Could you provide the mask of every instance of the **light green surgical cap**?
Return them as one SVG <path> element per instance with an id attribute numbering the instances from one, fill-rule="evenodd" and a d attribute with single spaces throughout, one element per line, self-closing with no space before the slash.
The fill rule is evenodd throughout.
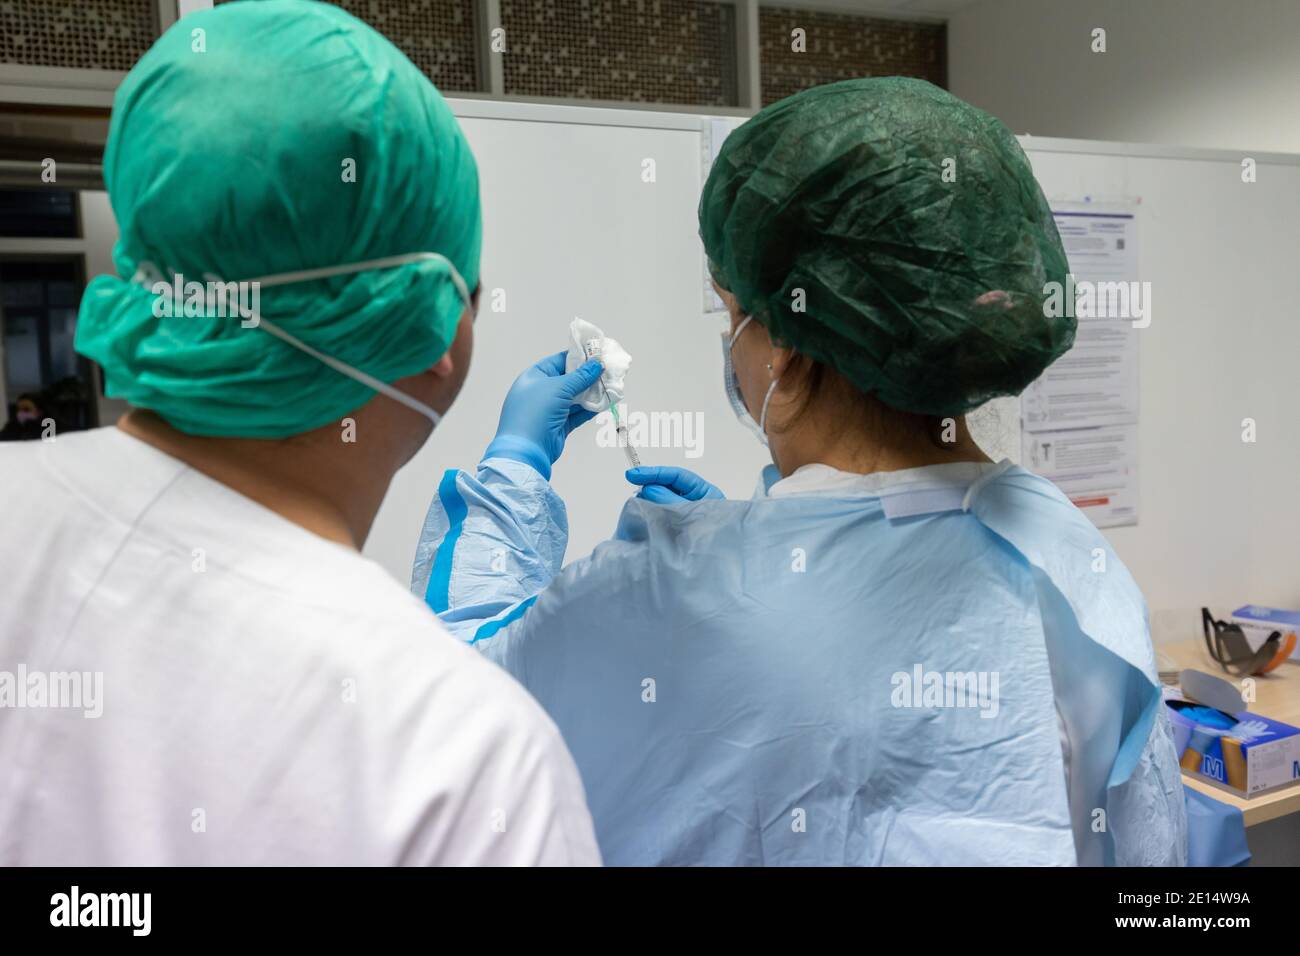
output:
<path id="1" fill-rule="evenodd" d="M 243 328 L 239 317 L 156 317 L 150 288 L 131 280 L 142 262 L 200 283 L 208 273 L 228 282 L 419 252 L 438 252 L 452 262 L 472 291 L 478 283 L 481 219 L 476 163 L 449 107 L 428 79 L 394 46 L 365 24 L 331 5 L 306 0 L 230 3 L 188 15 L 166 32 L 129 73 L 116 93 L 105 157 L 105 178 L 120 232 L 113 259 L 119 275 L 95 277 L 83 297 L 76 336 L 77 351 L 103 365 L 107 394 L 155 411 L 176 428 L 194 435 L 281 438 L 334 422 L 375 396 L 369 389 L 259 328 Z M 314 348 L 387 383 L 428 369 L 448 350 L 464 307 L 444 262 L 424 261 L 260 290 L 261 314 Z M 345 181 L 350 163 L 355 166 L 355 182 Z"/>
<path id="2" fill-rule="evenodd" d="M 938 416 L 962 414 L 999 395 L 1017 394 L 1073 344 L 1075 319 L 1044 316 L 1045 282 L 1066 282 L 1067 261 L 1049 207 L 1016 140 L 1000 121 L 924 81 L 893 77 L 847 81 L 813 88 L 768 106 L 729 136 L 706 182 L 699 209 L 700 231 L 714 277 L 781 342 L 833 368 L 862 390 L 898 410 Z"/>

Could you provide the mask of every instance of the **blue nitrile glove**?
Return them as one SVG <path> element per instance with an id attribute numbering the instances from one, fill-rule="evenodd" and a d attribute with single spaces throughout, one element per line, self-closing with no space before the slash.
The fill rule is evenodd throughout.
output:
<path id="1" fill-rule="evenodd" d="M 501 457 L 528 464 L 549 481 L 552 466 L 562 453 L 566 437 L 573 429 L 595 417 L 594 413 L 572 403 L 574 399 L 597 381 L 603 370 L 600 361 L 590 360 L 571 373 L 565 374 L 566 352 L 562 351 L 541 360 L 523 372 L 512 385 L 503 403 L 496 435 L 484 453 L 484 458 Z"/>
<path id="2" fill-rule="evenodd" d="M 643 466 L 626 470 L 626 477 L 631 483 L 644 486 L 637 497 L 656 503 L 668 504 L 707 499 L 725 500 L 723 492 L 693 472 L 682 468 L 667 466 Z"/>

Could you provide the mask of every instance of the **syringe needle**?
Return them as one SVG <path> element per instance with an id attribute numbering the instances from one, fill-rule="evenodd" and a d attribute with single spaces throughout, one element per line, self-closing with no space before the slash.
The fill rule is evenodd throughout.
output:
<path id="1" fill-rule="evenodd" d="M 602 371 L 601 376 L 598 381 L 616 426 L 616 433 L 630 463 L 633 468 L 640 468 L 639 457 L 630 442 L 626 426 L 621 423 L 616 405 L 612 399 L 605 384 Z M 588 359 L 602 359 L 602 350 L 600 344 L 593 340 L 587 343 L 584 350 Z"/>
<path id="2" fill-rule="evenodd" d="M 623 446 L 630 464 L 634 468 L 639 468 L 641 465 L 639 458 L 635 450 L 627 440 L 626 435 L 626 428 L 622 429 L 624 441 Z"/>
<path id="3" fill-rule="evenodd" d="M 632 463 L 633 468 L 641 468 L 641 459 L 637 457 L 637 453 L 628 437 L 628 427 L 619 421 L 619 408 L 611 400 L 610 405 L 610 414 L 614 416 L 614 432 L 620 439 L 619 444 L 623 445 L 623 449 L 628 456 L 628 462 Z M 610 399 L 610 393 L 606 392 L 603 398 Z"/>

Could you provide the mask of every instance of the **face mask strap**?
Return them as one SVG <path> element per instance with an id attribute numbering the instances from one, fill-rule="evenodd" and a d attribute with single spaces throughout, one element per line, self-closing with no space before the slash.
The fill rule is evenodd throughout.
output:
<path id="1" fill-rule="evenodd" d="M 259 325 L 269 333 L 347 377 L 351 378 L 425 416 L 436 426 L 440 423 L 442 417 L 436 410 L 388 384 L 309 345 L 269 320 L 259 316 Z"/>
<path id="2" fill-rule="evenodd" d="M 446 264 L 449 275 L 465 307 L 476 317 L 472 296 L 464 279 L 451 261 L 440 253 L 423 251 L 339 265 L 274 274 L 244 281 L 262 287 L 273 287 L 378 269 L 386 269 L 421 261 L 435 260 Z M 334 370 L 421 414 L 437 426 L 443 417 L 436 410 L 386 383 L 309 345 L 258 313 L 255 325 Z M 153 262 L 141 260 L 131 281 L 148 287 L 165 279 Z M 205 280 L 221 282 L 218 277 L 205 273 Z"/>
<path id="3" fill-rule="evenodd" d="M 753 313 L 744 318 L 736 330 L 730 337 L 728 344 L 729 349 L 733 346 L 735 342 L 746 327 L 754 318 Z"/>
<path id="4" fill-rule="evenodd" d="M 763 402 L 761 408 L 760 418 L 757 425 L 766 437 L 765 423 L 770 402 L 779 383 L 779 376 L 772 379 L 772 381 L 767 391 Z"/>
<path id="5" fill-rule="evenodd" d="M 259 287 L 285 285 L 375 269 L 391 268 L 419 261 L 436 260 L 446 264 L 451 278 L 465 306 L 474 312 L 472 301 L 466 283 L 453 264 L 443 255 L 431 252 L 419 252 L 329 267 L 276 274 L 248 281 L 257 283 Z M 269 333 L 338 372 L 427 417 L 436 427 L 443 418 L 436 410 L 388 384 L 311 346 L 259 314 L 257 325 Z"/>
<path id="6" fill-rule="evenodd" d="M 443 262 L 448 268 L 450 277 L 464 305 L 474 313 L 472 296 L 464 279 L 449 259 L 441 254 L 432 252 L 417 252 L 347 264 L 275 274 L 247 281 L 256 283 L 261 287 L 271 287 L 309 281 L 370 270 L 391 268 L 420 261 L 434 260 Z"/>
<path id="7" fill-rule="evenodd" d="M 757 424 L 758 432 L 766 443 L 766 433 L 765 424 L 770 402 L 779 383 L 780 377 L 776 376 L 772 381 L 767 390 L 761 407 L 760 416 Z M 730 358 L 730 351 L 737 339 L 754 317 L 752 313 L 745 317 L 730 338 L 728 344 L 727 364 L 729 369 L 731 365 Z"/>

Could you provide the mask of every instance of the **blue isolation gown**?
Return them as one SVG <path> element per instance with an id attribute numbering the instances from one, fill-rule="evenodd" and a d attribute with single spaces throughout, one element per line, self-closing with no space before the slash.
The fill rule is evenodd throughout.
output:
<path id="1" fill-rule="evenodd" d="M 754 499 L 662 505 L 634 499 L 626 503 L 613 538 L 562 569 L 567 536 L 566 509 L 547 481 L 527 465 L 495 458 L 442 478 L 418 544 L 412 585 L 452 631 L 517 677 L 554 718 L 581 770 L 604 859 L 611 864 L 1182 865 L 1188 853 L 1183 788 L 1158 685 L 1143 599 L 1129 573 L 1094 527 L 1052 484 L 1017 467 L 959 463 L 862 477 L 811 464 L 778 483 L 771 467 Z"/>

